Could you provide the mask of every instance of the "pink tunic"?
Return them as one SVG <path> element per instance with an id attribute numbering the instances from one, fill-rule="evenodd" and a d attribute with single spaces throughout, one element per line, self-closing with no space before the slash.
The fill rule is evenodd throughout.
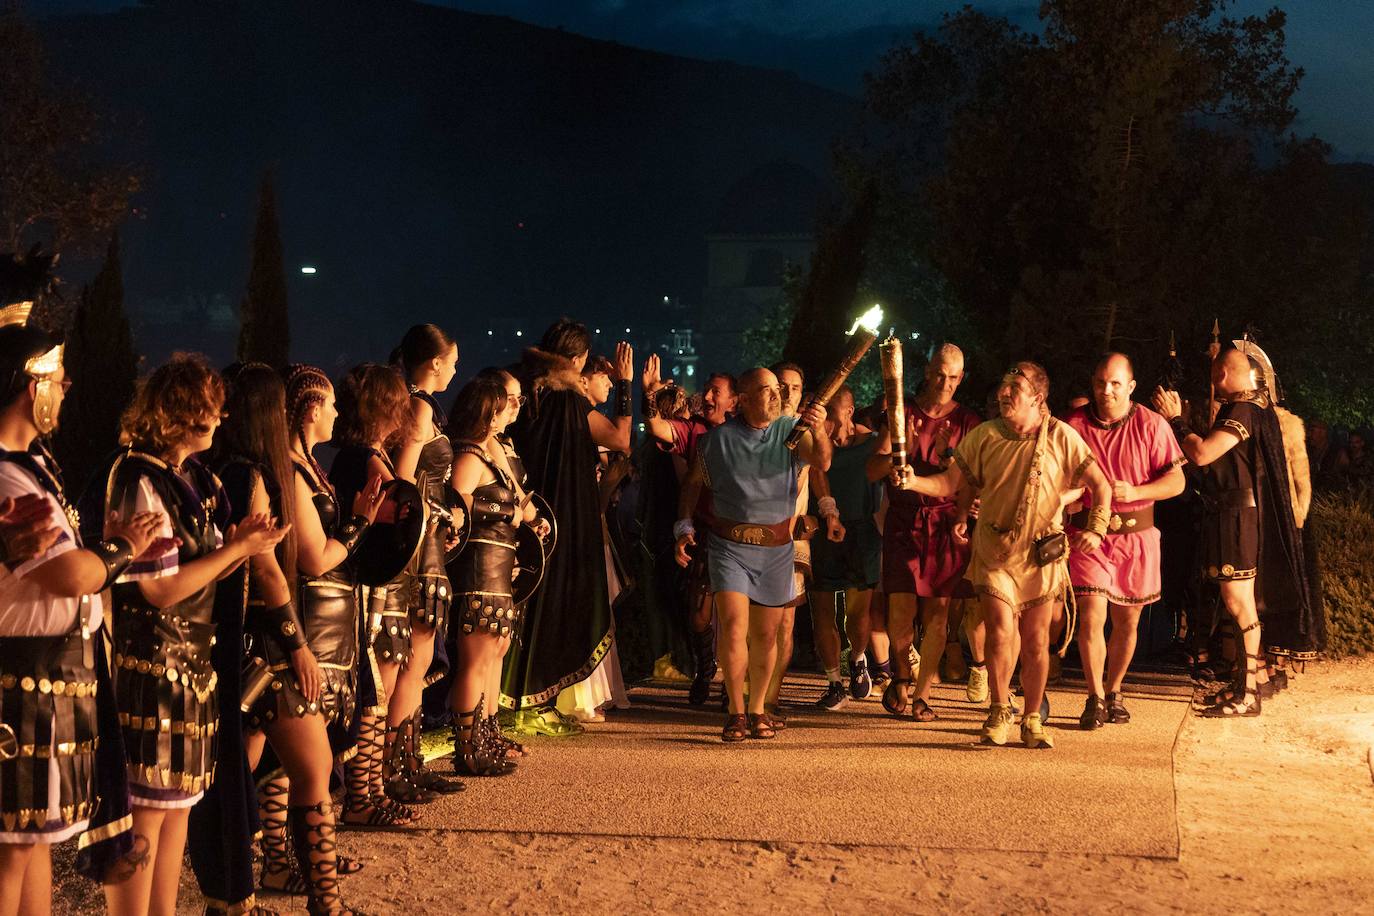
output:
<path id="1" fill-rule="evenodd" d="M 1072 410 L 1064 420 L 1083 437 L 1109 481 L 1124 481 L 1136 486 L 1150 483 L 1185 461 L 1169 423 L 1149 408 L 1135 403 L 1125 419 L 1109 426 L 1098 421 L 1091 405 Z M 1076 593 L 1103 595 L 1112 603 L 1124 606 L 1147 605 L 1160 599 L 1160 531 L 1153 527 L 1139 532 L 1108 533 L 1098 551 L 1088 554 L 1072 551 L 1069 562 L 1071 579 Z M 1148 500 L 1112 504 L 1113 512 L 1137 511 L 1153 503 Z M 1084 506 L 1091 503 L 1090 495 L 1085 495 Z"/>
<path id="2" fill-rule="evenodd" d="M 931 498 L 908 491 L 894 490 L 888 485 L 890 504 L 885 517 L 883 536 L 882 590 L 886 593 L 914 594 L 920 597 L 968 597 L 973 594 L 964 576 L 969 561 L 971 546 L 954 542 L 952 531 L 956 508 L 956 500 Z M 983 421 L 975 412 L 958 405 L 943 418 L 932 418 L 913 403 L 906 406 L 913 429 L 907 442 L 908 461 L 918 476 L 937 473 L 949 463 L 941 453 L 958 445 L 967 433 Z"/>

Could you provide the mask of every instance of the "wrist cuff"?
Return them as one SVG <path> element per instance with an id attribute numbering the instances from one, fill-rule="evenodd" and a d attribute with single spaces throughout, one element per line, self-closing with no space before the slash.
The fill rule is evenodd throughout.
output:
<path id="1" fill-rule="evenodd" d="M 290 652 L 307 644 L 301 623 L 293 602 L 288 600 L 285 604 L 275 608 L 266 609 L 263 614 L 268 633 L 285 651 Z"/>
<path id="2" fill-rule="evenodd" d="M 693 520 L 689 518 L 676 520 L 673 527 L 674 540 L 680 539 L 687 534 L 694 534 L 695 530 Z"/>
<path id="3" fill-rule="evenodd" d="M 356 550 L 363 536 L 370 524 L 366 517 L 359 515 L 355 515 L 341 525 L 333 538 L 345 547 L 348 556 L 352 556 Z"/>
<path id="4" fill-rule="evenodd" d="M 631 394 L 632 386 L 629 379 L 621 379 L 614 383 L 616 396 L 617 416 L 632 416 L 632 405 Z"/>
<path id="5" fill-rule="evenodd" d="M 817 502 L 819 514 L 824 517 L 832 516 L 837 517 L 839 516 L 836 500 L 832 496 L 820 497 Z"/>
<path id="6" fill-rule="evenodd" d="M 92 551 L 104 564 L 106 572 L 105 580 L 97 591 L 102 591 L 111 586 L 132 562 L 134 558 L 132 543 L 125 537 L 114 537 L 98 543 Z"/>

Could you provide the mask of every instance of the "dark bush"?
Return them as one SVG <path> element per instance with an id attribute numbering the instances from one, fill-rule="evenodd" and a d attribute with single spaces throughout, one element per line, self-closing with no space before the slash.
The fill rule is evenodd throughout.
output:
<path id="1" fill-rule="evenodd" d="M 1374 489 L 1362 488 L 1357 490 L 1322 493 L 1315 496 L 1306 527 L 1317 536 L 1318 562 L 1321 573 L 1328 633 L 1328 655 L 1335 658 L 1374 653 Z"/>

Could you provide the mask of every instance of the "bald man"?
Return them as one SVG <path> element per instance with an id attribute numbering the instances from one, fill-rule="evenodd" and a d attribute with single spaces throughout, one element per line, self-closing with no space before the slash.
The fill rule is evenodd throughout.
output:
<path id="1" fill-rule="evenodd" d="M 703 486 L 710 489 L 716 516 L 703 536 L 708 542 L 708 570 L 720 626 L 719 655 L 725 678 L 728 712 L 721 739 L 727 742 L 774 737 L 777 726 L 763 707 L 776 660 L 777 635 L 786 610 L 795 597 L 793 526 L 801 466 L 829 467 L 832 446 L 824 433 L 825 409 L 813 404 L 796 417 L 781 417 L 782 400 L 778 378 L 766 368 L 752 369 L 740 379 L 736 416 L 707 434 L 681 492 L 679 520 L 675 526 L 678 564 L 688 565 L 687 548 L 698 541 L 692 514 Z M 798 424 L 806 429 L 795 451 L 786 447 L 786 439 Z M 746 670 L 752 689 L 745 709 L 744 685 Z"/>
<path id="2" fill-rule="evenodd" d="M 945 651 L 951 599 L 974 596 L 964 575 L 971 557 L 966 524 L 973 494 L 967 486 L 952 496 L 929 496 L 888 486 L 890 503 L 883 522 L 881 586 L 887 601 L 887 627 L 896 673 L 882 695 L 883 706 L 894 716 L 905 715 L 909 702 L 914 722 L 931 722 L 939 717 L 929 703 L 931 687 Z M 936 473 L 950 466 L 956 446 L 981 422 L 981 416 L 954 400 L 964 376 L 964 356 L 959 347 L 947 342 L 940 347 L 925 369 L 923 388 L 908 407 L 906 443 L 909 465 L 920 475 Z M 975 655 L 969 675 L 968 699 L 978 703 L 987 700 L 987 676 L 980 646 L 974 641 Z M 885 479 L 892 469 L 890 433 L 886 430 L 867 466 L 869 480 Z M 918 611 L 922 633 L 919 669 L 913 673 L 909 660 Z"/>
<path id="3" fill-rule="evenodd" d="M 1136 386 L 1131 360 L 1121 353 L 1109 353 L 1100 360 L 1092 375 L 1092 403 L 1071 410 L 1064 420 L 1084 439 L 1113 488 L 1107 532 L 1100 549 L 1091 553 L 1072 552 L 1068 564 L 1079 611 L 1078 645 L 1089 693 L 1079 722 L 1082 730 L 1096 730 L 1108 723 L 1125 724 L 1131 719 L 1120 692 L 1136 646 L 1141 608 L 1158 600 L 1161 592 L 1160 531 L 1154 526 L 1154 502 L 1175 497 L 1184 490 L 1183 455 L 1165 418 L 1131 399 Z M 1071 535 L 1086 528 L 1091 499 L 1070 507 L 1068 526 Z M 1108 617 L 1113 625 L 1109 642 L 1103 636 Z"/>

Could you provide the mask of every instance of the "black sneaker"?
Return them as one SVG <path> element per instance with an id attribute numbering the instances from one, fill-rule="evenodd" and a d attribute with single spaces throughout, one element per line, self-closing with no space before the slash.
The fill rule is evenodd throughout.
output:
<path id="1" fill-rule="evenodd" d="M 841 682 L 830 682 L 826 691 L 816 704 L 817 708 L 828 711 L 837 711 L 847 705 L 850 700 L 849 696 Z"/>
<path id="2" fill-rule="evenodd" d="M 1107 721 L 1107 711 L 1103 700 L 1094 695 L 1089 694 L 1083 712 L 1080 717 L 1080 729 L 1085 730 L 1094 730 L 1104 727 Z"/>
<path id="3" fill-rule="evenodd" d="M 1106 697 L 1106 702 L 1108 714 L 1108 721 L 1113 724 L 1125 724 L 1130 722 L 1130 713 L 1124 705 L 1121 692 L 1109 692 Z"/>
<path id="4" fill-rule="evenodd" d="M 866 658 L 862 657 L 856 662 L 851 660 L 850 666 L 851 670 L 849 689 L 850 696 L 856 700 L 865 700 L 871 695 L 873 683 L 867 667 Z"/>

